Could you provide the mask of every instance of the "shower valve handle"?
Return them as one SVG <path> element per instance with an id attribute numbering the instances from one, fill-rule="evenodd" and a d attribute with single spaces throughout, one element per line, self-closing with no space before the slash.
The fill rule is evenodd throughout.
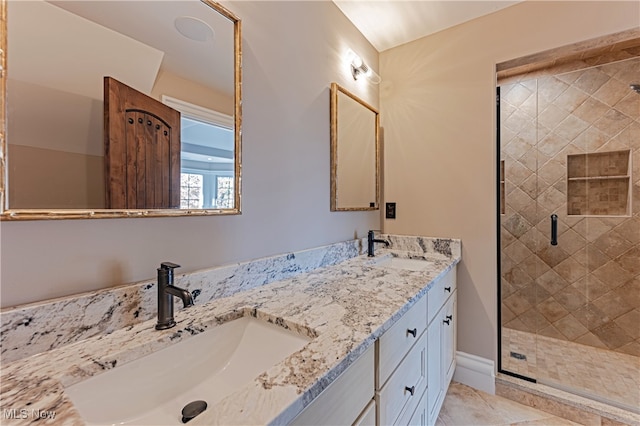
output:
<path id="1" fill-rule="evenodd" d="M 557 236 L 557 222 L 558 218 L 557 214 L 552 214 L 551 217 L 551 240 L 550 244 L 554 246 L 558 245 Z"/>

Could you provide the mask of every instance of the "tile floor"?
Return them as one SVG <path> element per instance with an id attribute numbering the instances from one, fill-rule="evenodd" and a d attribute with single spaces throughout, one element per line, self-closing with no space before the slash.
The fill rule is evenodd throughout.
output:
<path id="1" fill-rule="evenodd" d="M 445 398 L 436 426 L 481 426 L 524 425 L 557 426 L 579 425 L 579 424 L 515 402 L 508 399 L 486 393 L 456 382 L 452 382 Z"/>
<path id="2" fill-rule="evenodd" d="M 640 405 L 640 357 L 633 356 L 593 347 L 514 330 L 503 327 L 502 346 L 503 369 L 537 379 L 542 383 L 566 389 L 572 389 L 584 395 L 591 395 L 595 398 L 637 413 Z M 519 360 L 508 355 L 512 351 L 527 355 L 527 360 Z"/>

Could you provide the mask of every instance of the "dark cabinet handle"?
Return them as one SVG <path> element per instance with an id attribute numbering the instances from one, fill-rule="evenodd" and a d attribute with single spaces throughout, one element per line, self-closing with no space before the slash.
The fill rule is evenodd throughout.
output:
<path id="1" fill-rule="evenodd" d="M 411 387 L 406 386 L 404 390 L 408 392 L 413 396 L 415 392 L 415 386 L 411 386 Z"/>
<path id="2" fill-rule="evenodd" d="M 444 290 L 448 292 L 451 292 L 451 287 L 445 287 Z"/>
<path id="3" fill-rule="evenodd" d="M 451 320 L 448 316 L 447 319 L 443 320 L 443 323 L 447 325 L 449 325 Z"/>
<path id="4" fill-rule="evenodd" d="M 451 320 L 452 320 L 452 315 L 448 315 L 447 314 L 446 319 Z"/>
<path id="5" fill-rule="evenodd" d="M 557 222 L 558 218 L 557 214 L 552 214 L 551 217 L 551 240 L 550 244 L 554 246 L 558 245 L 557 236 Z"/>
<path id="6" fill-rule="evenodd" d="M 417 328 L 413 328 L 415 329 L 407 329 L 407 335 L 410 334 L 415 338 L 417 335 Z"/>

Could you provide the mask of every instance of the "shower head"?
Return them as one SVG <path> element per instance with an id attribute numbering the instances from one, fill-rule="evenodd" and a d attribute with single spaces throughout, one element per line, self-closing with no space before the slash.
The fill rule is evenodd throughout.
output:
<path id="1" fill-rule="evenodd" d="M 631 89 L 640 94 L 640 84 L 631 84 L 630 87 Z"/>

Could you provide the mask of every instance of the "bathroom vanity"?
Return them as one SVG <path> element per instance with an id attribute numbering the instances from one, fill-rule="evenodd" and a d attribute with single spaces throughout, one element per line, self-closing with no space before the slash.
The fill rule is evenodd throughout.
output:
<path id="1" fill-rule="evenodd" d="M 423 296 L 386 331 L 375 342 L 371 347 L 342 374 L 291 423 L 300 425 L 337 424 L 372 425 L 423 425 L 435 423 L 455 368 L 456 339 L 454 322 L 456 318 L 456 268 L 454 267 L 430 284 L 430 291 Z"/>
<path id="2" fill-rule="evenodd" d="M 170 357 L 184 373 L 164 384 L 168 400 L 158 400 L 156 405 L 180 407 L 194 399 L 180 401 L 186 379 L 208 376 L 207 364 L 191 363 L 185 352 L 194 351 L 190 342 L 246 318 L 307 340 L 284 357 L 267 364 L 262 373 L 228 387 L 217 385 L 225 391 L 216 396 L 205 394 L 198 398 L 207 401 L 209 407 L 190 421 L 192 425 L 233 424 L 431 424 L 435 422 L 455 367 L 456 266 L 460 259 L 460 241 L 384 235 L 391 243 L 389 249 L 379 249 L 373 259 L 364 255 L 360 240 L 355 254 L 323 266 L 323 260 L 314 268 L 298 268 L 300 262 L 329 258 L 326 253 L 299 252 L 266 261 L 236 265 L 232 276 L 240 275 L 237 268 L 265 274 L 269 268 L 260 270 L 255 266 L 281 264 L 281 270 L 299 270 L 284 278 L 218 298 L 202 301 L 202 294 L 193 307 L 175 311 L 176 327 L 159 331 L 154 329 L 155 319 L 146 319 L 105 334 L 97 335 L 3 364 L 1 408 L 55 413 L 55 419 L 43 420 L 52 424 L 102 424 L 126 420 L 136 423 L 135 416 L 125 419 L 117 414 L 137 406 L 133 398 L 121 398 L 122 407 L 101 393 L 108 391 L 114 394 L 152 380 L 153 371 L 144 373 L 142 368 L 134 368 L 128 373 L 120 391 L 118 379 L 88 388 L 93 400 L 110 401 L 103 410 L 114 417 L 96 420 L 74 393 L 74 387 L 113 375 L 135 363 L 151 364 L 151 357 L 168 350 L 177 351 Z M 210 351 L 226 346 L 232 336 L 245 332 L 216 333 Z M 176 278 L 176 284 L 194 290 L 193 286 L 203 282 L 185 274 Z M 14 418 L 6 424 L 44 423 L 31 416 Z M 154 291 L 153 285 L 145 283 L 126 289 L 127 295 L 139 291 Z M 243 362 L 252 363 L 261 357 L 262 350 L 253 350 Z M 180 424 L 180 412 L 177 408 L 165 424 Z M 3 312 L 3 322 L 17 321 L 18 313 Z M 250 340 L 266 350 L 270 342 L 260 343 Z M 220 272 L 208 271 L 210 278 Z M 346 253 L 343 246 L 336 252 Z"/>

